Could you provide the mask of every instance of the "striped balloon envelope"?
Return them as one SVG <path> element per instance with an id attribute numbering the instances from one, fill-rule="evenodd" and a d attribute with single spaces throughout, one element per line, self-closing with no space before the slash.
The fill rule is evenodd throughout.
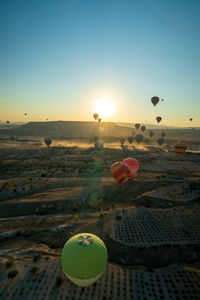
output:
<path id="1" fill-rule="evenodd" d="M 111 167 L 111 172 L 116 181 L 120 184 L 126 179 L 128 178 L 131 171 L 130 170 L 127 164 L 126 164 L 122 162 L 118 162 L 114 163 Z"/>
<path id="2" fill-rule="evenodd" d="M 183 141 L 179 141 L 181 142 L 177 142 L 175 145 L 175 150 L 178 156 L 181 157 L 183 155 L 187 148 L 187 144 Z"/>

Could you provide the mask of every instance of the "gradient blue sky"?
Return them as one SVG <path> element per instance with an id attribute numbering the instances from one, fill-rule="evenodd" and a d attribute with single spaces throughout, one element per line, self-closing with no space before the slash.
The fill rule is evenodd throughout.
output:
<path id="1" fill-rule="evenodd" d="M 145 122 L 155 123 L 155 117 L 159 115 L 163 117 L 163 125 L 190 126 L 189 118 L 193 117 L 193 126 L 200 126 L 200 1 L 173 0 L 169 1 L 155 0 L 142 1 L 104 0 L 36 1 L 14 1 L 0 0 L 0 120 L 25 121 L 24 111 L 28 113 L 27 120 L 33 121 L 50 120 L 92 120 L 94 103 L 97 98 L 108 96 L 113 99 L 116 105 L 116 113 L 111 117 L 107 117 L 104 121 Z M 165 100 L 154 108 L 149 99 L 156 94 Z"/>

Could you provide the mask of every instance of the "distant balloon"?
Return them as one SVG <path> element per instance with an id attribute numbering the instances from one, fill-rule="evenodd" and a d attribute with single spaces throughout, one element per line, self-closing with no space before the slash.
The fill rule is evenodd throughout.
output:
<path id="1" fill-rule="evenodd" d="M 160 139 L 159 137 L 157 141 L 160 146 L 164 143 L 164 138 L 160 137 Z"/>
<path id="2" fill-rule="evenodd" d="M 96 113 L 94 114 L 93 115 L 94 119 L 97 120 L 99 115 Z"/>
<path id="3" fill-rule="evenodd" d="M 113 176 L 118 183 L 119 184 L 120 184 L 126 179 L 127 179 L 130 173 L 130 170 L 126 163 L 121 162 L 117 162 L 115 163 L 111 166 L 111 172 Z"/>
<path id="4" fill-rule="evenodd" d="M 103 143 L 101 141 L 97 141 L 96 140 L 95 145 L 96 150 L 102 150 L 103 148 Z"/>
<path id="5" fill-rule="evenodd" d="M 130 170 L 130 172 L 128 176 L 128 178 L 132 178 L 134 174 L 138 171 L 139 167 L 139 163 L 138 160 L 137 160 L 133 158 L 127 158 L 123 160 L 123 163 L 127 164 Z"/>
<path id="6" fill-rule="evenodd" d="M 165 148 L 169 151 L 170 147 L 170 144 L 166 144 Z"/>
<path id="7" fill-rule="evenodd" d="M 11 123 L 9 122 L 11 121 L 6 121 L 7 124 Z"/>
<path id="8" fill-rule="evenodd" d="M 162 130 L 161 137 L 163 137 L 163 139 L 166 135 L 167 134 L 163 131 Z"/>
<path id="9" fill-rule="evenodd" d="M 149 136 L 152 137 L 153 137 L 154 133 L 154 132 L 150 130 L 149 132 Z"/>
<path id="10" fill-rule="evenodd" d="M 191 121 L 194 119 L 190 118 L 190 122 Z"/>
<path id="11" fill-rule="evenodd" d="M 100 123 L 101 122 L 101 118 L 98 118 L 98 122 Z"/>
<path id="12" fill-rule="evenodd" d="M 160 100 L 163 101 L 164 101 L 164 99 Z"/>
<path id="13" fill-rule="evenodd" d="M 45 120 L 48 121 L 48 118 Z"/>
<path id="14" fill-rule="evenodd" d="M 141 126 L 142 133 L 144 130 L 145 132 L 146 126 Z"/>
<path id="15" fill-rule="evenodd" d="M 138 134 L 135 136 L 135 140 L 138 144 L 143 141 L 144 137 L 142 134 Z"/>
<path id="16" fill-rule="evenodd" d="M 160 116 L 156 117 L 157 122 L 159 123 L 162 119 L 162 117 L 158 117 Z"/>
<path id="17" fill-rule="evenodd" d="M 159 101 L 159 97 L 155 96 L 151 98 L 151 102 L 152 102 L 155 107 Z"/>
<path id="18" fill-rule="evenodd" d="M 149 143 L 149 139 L 148 138 L 144 138 L 144 143 L 148 144 Z"/>
<path id="19" fill-rule="evenodd" d="M 139 123 L 136 123 L 135 126 L 136 129 L 139 129 L 140 125 Z"/>
<path id="20" fill-rule="evenodd" d="M 52 139 L 48 137 L 47 136 L 44 140 L 45 144 L 49 147 L 51 145 L 52 141 Z"/>
<path id="21" fill-rule="evenodd" d="M 78 286 L 85 287 L 94 283 L 101 276 L 105 269 L 107 264 L 107 260 L 108 256 L 106 247 L 103 241 L 97 236 L 93 234 L 89 233 L 79 233 L 70 238 L 65 244 L 61 256 L 61 263 L 63 270 L 65 274 L 68 278 L 70 280 Z"/>
<path id="22" fill-rule="evenodd" d="M 120 138 L 120 142 L 122 146 L 123 145 L 125 141 L 125 138 Z"/>
<path id="23" fill-rule="evenodd" d="M 130 136 L 127 138 L 127 139 L 130 144 L 134 141 L 134 137 Z"/>
<path id="24" fill-rule="evenodd" d="M 28 113 L 25 113 L 25 117 L 27 114 Z"/>
<path id="25" fill-rule="evenodd" d="M 183 155 L 187 148 L 187 144 L 183 141 L 179 141 L 181 142 L 177 142 L 175 145 L 175 150 L 178 156 L 181 157 Z"/>

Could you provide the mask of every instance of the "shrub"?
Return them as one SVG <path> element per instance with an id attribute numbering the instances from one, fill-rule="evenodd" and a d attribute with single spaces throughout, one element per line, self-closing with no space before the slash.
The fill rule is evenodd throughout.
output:
<path id="1" fill-rule="evenodd" d="M 39 271 L 39 267 L 37 266 L 33 266 L 31 269 L 31 273 L 37 273 L 35 272 Z"/>
<path id="2" fill-rule="evenodd" d="M 42 257 L 41 256 L 40 254 L 35 254 L 33 257 L 33 261 L 35 262 Z"/>
<path id="3" fill-rule="evenodd" d="M 10 260 L 7 260 L 5 264 L 5 267 L 8 268 L 9 268 L 14 265 L 14 262 Z"/>
<path id="4" fill-rule="evenodd" d="M 57 287 L 61 285 L 63 280 L 63 277 L 60 275 L 59 274 L 56 278 L 56 280 L 55 284 Z"/>
<path id="5" fill-rule="evenodd" d="M 18 274 L 18 271 L 17 270 L 13 270 L 9 272 L 7 276 L 7 277 L 12 279 L 13 278 Z"/>

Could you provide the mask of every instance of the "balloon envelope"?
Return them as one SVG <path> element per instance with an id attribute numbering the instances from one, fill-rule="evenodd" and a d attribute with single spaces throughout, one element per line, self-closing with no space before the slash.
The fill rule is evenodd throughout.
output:
<path id="1" fill-rule="evenodd" d="M 135 139 L 138 144 L 143 141 L 144 137 L 142 134 L 137 134 L 135 137 Z"/>
<path id="2" fill-rule="evenodd" d="M 96 121 L 98 117 L 98 114 L 96 113 L 94 114 L 93 115 L 93 116 Z"/>
<path id="3" fill-rule="evenodd" d="M 125 138 L 120 138 L 120 142 L 122 146 L 123 145 L 125 141 Z"/>
<path id="4" fill-rule="evenodd" d="M 183 155 L 187 148 L 187 144 L 183 141 L 179 141 L 181 142 L 177 142 L 175 145 L 175 150 L 178 156 L 181 157 Z"/>
<path id="5" fill-rule="evenodd" d="M 62 251 L 61 258 L 61 264 L 64 272 L 67 277 L 74 283 L 79 286 L 85 287 L 93 283 L 101 276 L 105 269 L 107 264 L 107 258 L 108 256 L 106 247 L 104 243 L 100 238 L 93 234 L 89 233 L 80 233 L 70 238 L 67 242 L 66 242 Z"/>
<path id="6" fill-rule="evenodd" d="M 142 133 L 144 130 L 145 132 L 146 127 L 145 126 L 141 126 Z"/>
<path id="7" fill-rule="evenodd" d="M 111 167 L 111 172 L 116 181 L 120 184 L 127 178 L 128 178 L 129 174 L 130 174 L 130 170 L 128 166 L 126 166 L 128 165 L 122 162 L 118 162 L 114 163 Z"/>
<path id="8" fill-rule="evenodd" d="M 127 139 L 130 144 L 134 141 L 134 137 L 133 136 L 129 136 Z"/>
<path id="9" fill-rule="evenodd" d="M 162 119 L 162 117 L 156 117 L 157 122 L 159 123 Z"/>
<path id="10" fill-rule="evenodd" d="M 44 140 L 45 144 L 49 147 L 51 145 L 52 141 L 52 139 L 48 137 L 47 136 Z"/>
<path id="11" fill-rule="evenodd" d="M 155 96 L 151 98 L 151 102 L 152 102 L 154 106 L 159 102 L 159 97 Z"/>
<path id="12" fill-rule="evenodd" d="M 139 123 L 136 123 L 135 126 L 136 129 L 139 129 L 140 125 Z"/>
<path id="13" fill-rule="evenodd" d="M 164 143 L 164 138 L 160 137 L 160 139 L 159 137 L 157 141 L 160 146 Z"/>
<path id="14" fill-rule="evenodd" d="M 128 178 L 132 178 L 134 174 L 138 171 L 139 167 L 139 163 L 138 160 L 137 160 L 133 158 L 127 158 L 123 160 L 123 163 L 127 164 L 130 170 L 130 172 L 128 176 Z"/>
<path id="15" fill-rule="evenodd" d="M 145 138 L 144 141 L 145 143 L 149 143 L 149 139 L 147 138 Z"/>
<path id="16" fill-rule="evenodd" d="M 101 118 L 98 118 L 98 122 L 100 123 L 101 122 Z"/>
<path id="17" fill-rule="evenodd" d="M 162 130 L 161 137 L 163 137 L 163 139 L 166 135 L 167 134 L 163 131 Z"/>
<path id="18" fill-rule="evenodd" d="M 149 131 L 149 136 L 152 137 L 153 137 L 154 133 L 153 131 Z"/>

